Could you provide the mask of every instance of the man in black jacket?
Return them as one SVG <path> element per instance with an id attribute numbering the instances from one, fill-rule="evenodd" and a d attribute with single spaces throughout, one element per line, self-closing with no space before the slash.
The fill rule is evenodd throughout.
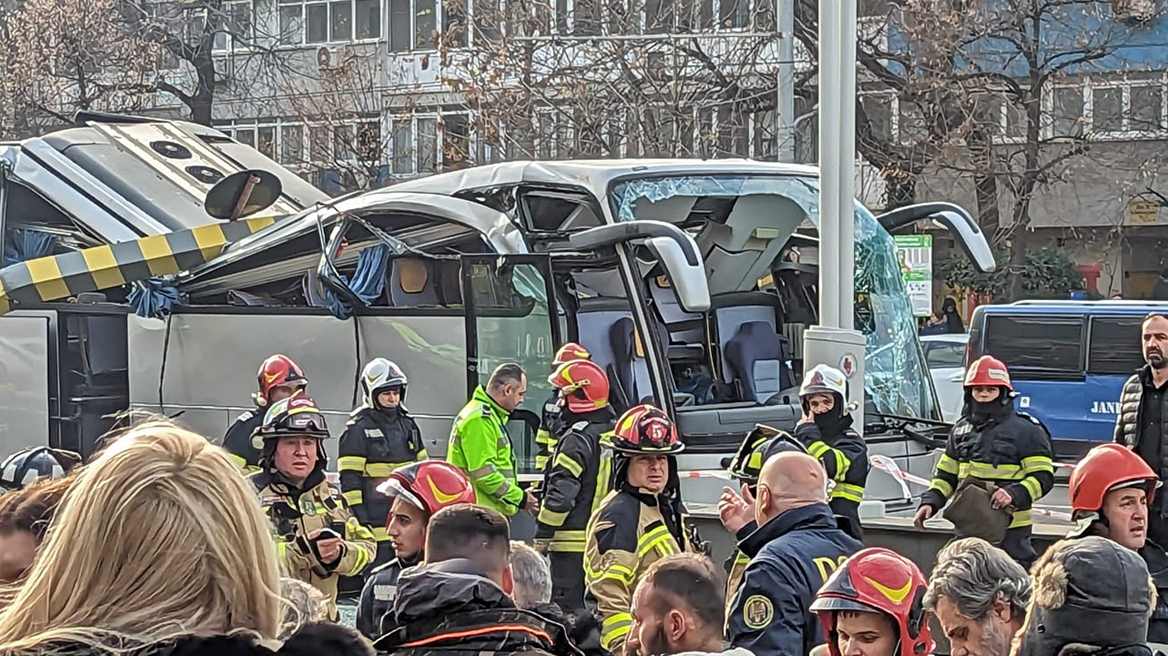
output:
<path id="1" fill-rule="evenodd" d="M 567 639 L 564 627 L 533 612 L 517 608 L 509 596 L 513 583 L 509 560 L 510 545 L 508 521 L 498 512 L 484 507 L 461 504 L 443 509 L 433 516 L 428 529 L 425 564 L 401 573 L 394 608 L 399 627 L 373 644 L 378 652 L 406 656 L 420 656 L 437 653 L 459 656 L 487 656 L 497 654 L 523 654 L 529 656 L 580 655 Z"/>
<path id="2" fill-rule="evenodd" d="M 1142 325 L 1142 350 L 1146 365 L 1128 379 L 1123 386 L 1114 434 L 1114 441 L 1132 449 L 1146 461 L 1163 481 L 1168 474 L 1168 451 L 1164 447 L 1164 422 L 1168 415 L 1168 396 L 1164 393 L 1168 385 L 1168 315 L 1154 313 L 1147 316 Z M 1155 542 L 1162 544 L 1168 543 L 1168 522 L 1161 497 L 1157 497 L 1150 508 L 1148 537 Z"/>

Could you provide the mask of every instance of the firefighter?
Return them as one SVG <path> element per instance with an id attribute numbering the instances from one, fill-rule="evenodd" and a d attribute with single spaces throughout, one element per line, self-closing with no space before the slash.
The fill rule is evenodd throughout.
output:
<path id="1" fill-rule="evenodd" d="M 1050 491 L 1054 482 L 1049 433 L 1037 419 L 1015 410 L 1012 399 L 1014 394 L 1007 368 L 1001 361 L 987 355 L 976 360 L 968 368 L 965 380 L 965 407 L 963 415 L 953 427 L 929 488 L 924 494 L 915 518 L 916 527 L 922 530 L 924 521 L 932 517 L 967 480 L 982 481 L 994 486 L 991 501 L 993 509 L 1008 512 L 1011 517 L 1000 547 L 1027 569 L 1036 557 L 1030 538 L 1032 532 L 1031 507 Z"/>
<path id="2" fill-rule="evenodd" d="M 34 447 L 16 452 L 7 457 L 0 466 L 0 490 L 15 490 L 23 488 L 35 481 L 43 478 L 54 479 L 63 478 L 82 461 L 81 456 L 75 452 L 47 447 Z"/>
<path id="3" fill-rule="evenodd" d="M 640 405 L 629 410 L 618 419 L 613 435 L 602 444 L 614 451 L 613 466 L 614 489 L 607 494 L 588 525 L 584 567 L 589 595 L 595 602 L 597 614 L 601 621 L 601 640 L 604 647 L 618 656 L 625 652 L 625 639 L 632 625 L 630 610 L 633 591 L 645 570 L 654 562 L 673 553 L 694 550 L 695 538 L 687 524 L 681 500 L 676 455 L 684 450 L 675 426 L 664 412 L 650 405 Z"/>
<path id="4" fill-rule="evenodd" d="M 390 561 L 394 552 L 385 524 L 390 505 L 390 498 L 375 493 L 379 486 L 396 468 L 427 458 L 420 430 L 404 404 L 408 380 L 403 371 L 394 363 L 384 358 L 375 358 L 365 366 L 360 381 L 363 396 L 361 406 L 353 411 L 340 441 L 338 466 L 342 491 L 346 501 L 359 521 L 371 530 L 378 544 L 375 567 Z"/>
<path id="5" fill-rule="evenodd" d="M 585 589 L 583 562 L 588 521 L 610 489 L 611 457 L 602 457 L 601 436 L 613 430 L 615 414 L 608 402 L 609 386 L 605 371 L 587 359 L 562 363 L 549 378 L 549 382 L 558 390 L 562 407 L 560 416 L 567 429 L 555 441 L 554 455 L 546 470 L 543 486 L 544 495 L 537 521 L 536 544 L 540 551 L 548 551 L 552 576 L 552 600 L 566 613 L 573 614 L 583 610 Z"/>
<path id="6" fill-rule="evenodd" d="M 560 391 L 557 387 L 545 403 L 541 413 L 541 424 L 536 436 L 537 453 L 535 463 L 537 472 L 544 473 L 548 462 L 555 450 L 556 443 L 565 426 L 565 421 L 560 417 L 562 406 L 559 401 Z M 565 363 L 577 360 L 590 360 L 590 354 L 586 349 L 576 342 L 567 342 L 555 354 L 552 364 L 553 372 Z"/>
<path id="7" fill-rule="evenodd" d="M 727 465 L 728 473 L 742 484 L 741 495 L 726 487 L 719 503 L 719 511 L 724 525 L 735 537 L 736 543 L 740 545 L 758 527 L 753 515 L 754 494 L 762 466 L 772 455 L 789 451 L 807 453 L 806 447 L 788 433 L 762 424 L 758 424 L 748 432 L 737 453 Z M 724 565 L 728 574 L 725 599 L 728 607 L 741 583 L 744 572 L 754 553 L 747 554 L 737 548 Z M 730 512 L 736 508 L 741 512 Z"/>
<path id="8" fill-rule="evenodd" d="M 259 471 L 261 444 L 252 441 L 256 431 L 262 424 L 266 408 L 276 402 L 289 397 L 306 388 L 308 381 L 300 367 L 290 358 L 281 354 L 276 354 L 264 360 L 257 375 L 259 390 L 251 395 L 256 408 L 245 412 L 237 418 L 229 428 L 224 437 L 223 446 L 246 474 L 251 474 Z"/>
<path id="9" fill-rule="evenodd" d="M 823 364 L 816 366 L 805 375 L 799 394 L 805 416 L 796 428 L 795 435 L 821 463 L 834 486 L 830 493 L 830 505 L 840 527 L 858 539 L 862 539 L 859 511 L 870 467 L 866 443 L 852 427 L 853 419 L 847 406 L 847 382 L 843 372 Z"/>
<path id="10" fill-rule="evenodd" d="M 356 576 L 372 561 L 377 546 L 372 535 L 351 512 L 340 493 L 326 479 L 327 458 L 323 443 L 329 436 L 324 417 L 313 400 L 301 393 L 290 398 L 275 402 L 268 410 L 258 431 L 263 447 L 260 459 L 261 470 L 250 477 L 259 491 L 260 501 L 273 524 L 280 561 L 286 574 L 315 586 L 325 597 L 329 619 L 336 621 L 338 614 L 336 603 L 339 576 Z"/>
<path id="11" fill-rule="evenodd" d="M 923 600 L 927 584 L 925 576 L 912 561 L 888 549 L 868 548 L 856 553 L 839 568 L 819 591 L 809 609 L 817 615 L 827 640 L 827 647 L 831 656 L 930 656 L 935 648 L 929 629 L 930 613 L 924 609 Z"/>
<path id="12" fill-rule="evenodd" d="M 1104 444 L 1091 449 L 1079 462 L 1070 477 L 1069 487 L 1073 516 L 1078 525 L 1068 537 L 1095 535 L 1108 538 L 1138 553 L 1146 563 L 1158 593 L 1156 604 L 1149 622 L 1148 641 L 1161 644 L 1168 644 L 1168 556 L 1163 547 L 1148 538 L 1150 508 L 1161 482 L 1149 465 L 1137 454 L 1118 444 Z"/>
<path id="13" fill-rule="evenodd" d="M 385 523 L 396 557 L 373 570 L 362 591 L 357 614 L 357 628 L 366 637 L 375 640 L 391 630 L 395 624 L 392 609 L 397 590 L 397 580 L 403 569 L 413 566 L 421 562 L 427 533 L 427 524 L 431 516 L 444 507 L 462 503 L 475 503 L 474 490 L 464 473 L 447 463 L 438 459 L 414 463 L 397 469 L 378 487 L 378 492 L 392 499 L 392 505 Z"/>

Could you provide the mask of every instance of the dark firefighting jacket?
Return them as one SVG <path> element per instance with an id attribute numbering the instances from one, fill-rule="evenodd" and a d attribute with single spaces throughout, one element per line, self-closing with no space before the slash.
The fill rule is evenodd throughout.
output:
<path id="1" fill-rule="evenodd" d="M 543 498 L 537 519 L 538 525 L 536 539 L 547 542 L 549 551 L 558 552 L 584 553 L 588 523 L 611 488 L 612 461 L 611 452 L 600 445 L 601 436 L 614 428 L 614 414 L 609 408 L 570 417 L 574 421 L 557 440 L 553 458 L 548 465 L 542 486 Z"/>
<path id="2" fill-rule="evenodd" d="M 824 640 L 823 632 L 810 606 L 817 592 L 831 574 L 851 555 L 863 548 L 862 544 L 837 527 L 831 509 L 824 503 L 786 511 L 760 527 L 739 545 L 739 550 L 748 555 L 754 554 L 734 599 L 727 621 L 727 637 L 732 645 L 762 655 L 804 656 Z"/>
<path id="3" fill-rule="evenodd" d="M 996 406 L 987 416 L 974 419 L 970 409 L 974 405 L 968 402 L 966 414 L 961 417 L 951 431 L 943 454 L 938 462 L 930 488 L 923 494 L 921 505 L 929 505 L 936 511 L 941 509 L 964 479 L 971 477 L 993 483 L 1009 491 L 1014 509 L 1009 529 L 1032 526 L 1031 507 L 1053 488 L 1054 472 L 1049 434 L 1038 420 L 1028 415 L 1017 412 L 1009 401 Z"/>
<path id="4" fill-rule="evenodd" d="M 645 570 L 656 561 L 675 553 L 694 550 L 694 535 L 689 527 L 677 494 L 678 487 L 675 458 L 670 457 L 671 481 L 661 494 L 654 495 L 624 483 L 606 496 L 588 526 L 584 565 L 589 601 L 595 604 L 596 614 L 601 620 L 601 640 L 605 648 L 618 656 L 624 653 L 625 639 L 632 625 L 630 610 L 634 590 Z M 624 482 L 627 462 L 617 462 L 613 477 Z"/>
<path id="5" fill-rule="evenodd" d="M 859 527 L 859 505 L 862 500 L 870 468 L 867 445 L 859 434 L 851 428 L 852 415 L 844 415 L 838 422 L 831 434 L 825 435 L 820 426 L 813 421 L 804 422 L 797 426 L 794 434 L 807 448 L 811 455 L 817 458 L 823 466 L 829 479 L 835 482 L 830 495 L 830 505 L 834 513 L 847 518 L 855 527 Z"/>
<path id="6" fill-rule="evenodd" d="M 530 611 L 518 609 L 506 593 L 466 559 L 455 559 L 411 568 L 399 577 L 394 611 L 398 627 L 373 644 L 378 653 L 402 656 L 426 656 L 437 654 L 452 656 L 488 656 L 518 654 L 533 656 L 580 656 L 580 652 L 571 646 L 563 626 Z"/>
<path id="7" fill-rule="evenodd" d="M 359 602 L 356 621 L 358 632 L 374 641 L 397 626 L 392 614 L 393 604 L 397 594 L 397 581 L 403 570 L 421 562 L 423 554 L 420 550 L 411 559 L 395 558 L 373 570 L 364 585 Z"/>
<path id="8" fill-rule="evenodd" d="M 253 444 L 253 435 L 262 424 L 265 412 L 265 408 L 257 408 L 245 412 L 236 419 L 229 428 L 224 437 L 223 446 L 245 474 L 251 474 L 260 471 L 261 450 Z"/>
<path id="9" fill-rule="evenodd" d="M 544 474 L 548 464 L 555 450 L 558 439 L 566 426 L 561 414 L 562 410 L 558 404 L 559 396 L 558 391 L 553 391 L 552 395 L 544 404 L 541 411 L 541 422 L 535 438 L 537 449 L 535 461 L 536 472 Z"/>
<path id="10" fill-rule="evenodd" d="M 346 501 L 359 521 L 371 530 L 378 542 L 387 542 L 386 521 L 391 502 L 389 497 L 376 491 L 377 486 L 383 482 L 394 469 L 427 458 L 421 434 L 416 423 L 403 407 L 390 411 L 361 407 L 353 413 L 340 440 L 338 465 L 341 488 Z"/>

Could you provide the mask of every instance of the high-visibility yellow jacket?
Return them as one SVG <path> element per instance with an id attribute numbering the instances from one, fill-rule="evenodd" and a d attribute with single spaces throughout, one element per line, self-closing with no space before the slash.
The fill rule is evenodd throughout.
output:
<path id="1" fill-rule="evenodd" d="M 606 496 L 588 527 L 585 557 L 585 576 L 589 594 L 595 601 L 597 613 L 601 620 L 601 644 L 616 656 L 624 654 L 625 640 L 632 623 L 630 608 L 635 587 L 647 568 L 659 559 L 684 550 L 692 550 L 684 515 L 669 519 L 674 513 L 662 511 L 663 498 L 625 485 Z"/>
<path id="2" fill-rule="evenodd" d="M 447 452 L 447 461 L 467 473 L 476 493 L 476 503 L 494 509 L 507 516 L 514 516 L 523 504 L 525 494 L 518 484 L 510 439 L 505 428 L 510 415 L 492 399 L 480 385 L 475 390 L 471 400 L 459 413 L 454 421 Z"/>
<path id="3" fill-rule="evenodd" d="M 339 576 L 356 576 L 375 558 L 376 544 L 371 532 L 361 524 L 346 505 L 339 491 L 332 487 L 325 478 L 322 470 L 318 469 L 305 483 L 303 488 L 297 488 L 277 473 L 261 472 L 250 477 L 259 491 L 260 502 L 273 525 L 280 563 L 285 575 L 307 582 L 322 592 L 327 600 L 329 617 L 336 621 L 338 615 L 336 604 Z M 324 564 L 316 554 L 307 536 L 326 527 L 343 537 L 344 545 L 341 555 L 335 562 Z"/>

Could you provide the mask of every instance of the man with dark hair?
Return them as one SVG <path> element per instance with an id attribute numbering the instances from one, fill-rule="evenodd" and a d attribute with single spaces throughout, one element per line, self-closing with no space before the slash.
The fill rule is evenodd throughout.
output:
<path id="1" fill-rule="evenodd" d="M 692 553 L 678 553 L 653 563 L 646 571 L 635 592 L 631 610 L 633 622 L 628 638 L 628 649 L 640 654 L 665 655 L 686 654 L 690 655 L 722 653 L 737 656 L 749 656 L 750 652 L 742 648 L 728 650 L 723 636 L 724 610 L 723 583 L 714 563 L 704 556 Z"/>
<path id="2" fill-rule="evenodd" d="M 441 509 L 431 517 L 427 533 L 424 564 L 404 571 L 399 577 L 394 609 L 397 627 L 373 644 L 378 652 L 406 656 L 420 656 L 439 653 L 455 656 L 489 656 L 495 654 L 522 654 L 533 656 L 576 653 L 568 640 L 563 626 L 550 621 L 533 612 L 517 608 L 510 596 L 514 584 L 509 560 L 510 544 L 507 518 L 495 510 L 468 504 L 458 504 Z"/>
<path id="3" fill-rule="evenodd" d="M 498 511 L 508 517 L 517 514 L 521 508 L 534 513 L 538 506 L 534 495 L 519 488 L 511 443 L 505 428 L 511 413 L 523 403 L 527 385 L 526 375 L 518 364 L 506 363 L 496 368 L 485 385 L 475 388 L 472 398 L 459 413 L 454 421 L 447 451 L 447 460 L 467 474 L 475 489 L 478 504 Z"/>
<path id="4" fill-rule="evenodd" d="M 1164 449 L 1164 422 L 1168 417 L 1168 396 L 1164 393 L 1168 385 L 1168 315 L 1153 312 L 1147 316 L 1142 325 L 1142 351 L 1146 364 L 1128 379 L 1123 386 L 1113 440 L 1133 450 L 1148 464 L 1162 481 L 1168 474 L 1168 449 Z M 1168 544 L 1168 520 L 1161 496 L 1157 496 L 1149 509 L 1148 538 L 1159 544 Z"/>

